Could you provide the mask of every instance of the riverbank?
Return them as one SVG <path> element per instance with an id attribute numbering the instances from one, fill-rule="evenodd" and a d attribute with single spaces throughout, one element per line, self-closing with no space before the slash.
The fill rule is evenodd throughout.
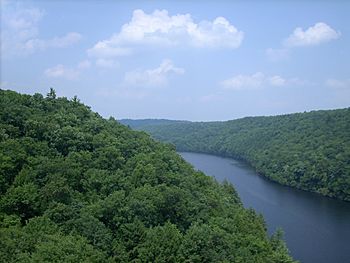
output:
<path id="1" fill-rule="evenodd" d="M 313 263 L 346 262 L 350 256 L 350 252 L 347 247 L 350 242 L 350 204 L 339 200 L 333 199 L 316 194 L 281 185 L 265 178 L 256 173 L 252 168 L 245 163 L 230 158 L 226 158 L 200 153 L 180 152 L 181 156 L 195 167 L 209 175 L 214 176 L 217 180 L 221 181 L 225 179 L 233 184 L 243 203 L 246 208 L 250 207 L 264 216 L 269 234 L 275 232 L 277 228 L 281 227 L 285 233 L 285 239 L 293 257 L 303 263 Z"/>

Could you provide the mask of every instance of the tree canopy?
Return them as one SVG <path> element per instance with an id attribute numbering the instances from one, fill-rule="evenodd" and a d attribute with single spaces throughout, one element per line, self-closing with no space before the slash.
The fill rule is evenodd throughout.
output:
<path id="1" fill-rule="evenodd" d="M 44 98 L 41 94 L 22 95 L 12 91 L 0 91 L 0 262 L 7 262 L 242 262 L 281 263 L 293 262 L 279 233 L 269 238 L 263 218 L 252 210 L 244 208 L 232 185 L 226 182 L 220 184 L 211 177 L 195 170 L 176 153 L 174 147 L 153 140 L 146 133 L 133 131 L 112 118 L 104 119 L 84 105 L 75 97 L 71 100 L 57 97 L 53 89 Z"/>
<path id="2" fill-rule="evenodd" d="M 189 151 L 207 153 L 230 157 L 248 162 L 252 166 L 261 174 L 279 183 L 343 200 L 350 201 L 350 108 L 334 110 L 325 110 L 268 117 L 250 117 L 224 122 L 201 122 L 173 123 L 155 126 L 151 125 L 139 127 L 141 129 L 147 131 L 155 138 L 161 141 L 174 144 L 179 151 Z"/>

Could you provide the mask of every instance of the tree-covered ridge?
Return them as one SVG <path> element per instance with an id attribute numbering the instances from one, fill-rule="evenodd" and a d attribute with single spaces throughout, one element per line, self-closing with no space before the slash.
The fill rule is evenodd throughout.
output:
<path id="1" fill-rule="evenodd" d="M 189 121 L 174 120 L 160 119 L 136 119 L 138 120 L 130 119 L 121 119 L 117 121 L 129 127 L 136 130 L 140 130 L 144 127 L 149 126 L 163 125 L 167 124 L 182 123 L 189 123 Z"/>
<path id="2" fill-rule="evenodd" d="M 214 179 L 196 171 L 177 154 L 171 146 L 156 142 L 143 132 L 135 132 L 117 122 L 112 118 L 105 120 L 75 99 L 57 98 L 53 90 L 45 98 L 39 94 L 32 96 L 0 90 L 0 194 L 0 262 L 252 262 L 293 262 L 278 233 L 269 239 L 263 219 L 252 210 L 244 209 L 233 187 L 228 183 L 219 184 Z"/>
<path id="3" fill-rule="evenodd" d="M 197 122 L 143 127 L 142 129 L 152 134 L 155 139 L 175 144 L 178 150 L 208 153 L 244 160 L 254 167 L 258 172 L 269 178 L 282 184 L 340 199 L 350 201 L 350 108 L 334 110 L 326 110 L 269 117 L 250 117 L 224 122 Z"/>

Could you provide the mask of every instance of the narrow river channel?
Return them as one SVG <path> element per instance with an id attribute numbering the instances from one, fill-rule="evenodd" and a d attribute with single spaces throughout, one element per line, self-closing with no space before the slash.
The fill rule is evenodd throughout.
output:
<path id="1" fill-rule="evenodd" d="M 181 152 L 181 156 L 190 163 L 197 169 L 202 171 L 207 174 L 215 177 L 219 181 L 226 179 L 232 183 L 237 191 L 245 207 L 250 207 L 264 216 L 268 229 L 269 234 L 273 233 L 278 227 L 282 228 L 284 232 L 284 238 L 293 257 L 303 263 L 350 263 L 350 203 L 335 200 L 311 193 L 279 185 L 260 176 L 250 167 L 243 163 L 229 158 L 225 158 L 204 154 Z"/>

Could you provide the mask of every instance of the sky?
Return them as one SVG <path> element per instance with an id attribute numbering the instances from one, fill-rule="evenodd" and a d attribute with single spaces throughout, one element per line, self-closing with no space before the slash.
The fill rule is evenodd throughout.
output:
<path id="1" fill-rule="evenodd" d="M 80 100 L 105 117 L 142 119 L 147 118 L 159 118 L 201 121 L 234 119 L 247 116 L 274 115 L 323 109 L 345 108 L 350 106 L 350 1 L 193 1 L 114 1 L 108 0 L 68 1 L 63 0 L 45 1 L 17 1 L 1 0 L 1 89 L 8 89 L 28 94 L 40 93 L 46 94 L 52 86 L 58 95 L 70 98 L 77 95 Z"/>

